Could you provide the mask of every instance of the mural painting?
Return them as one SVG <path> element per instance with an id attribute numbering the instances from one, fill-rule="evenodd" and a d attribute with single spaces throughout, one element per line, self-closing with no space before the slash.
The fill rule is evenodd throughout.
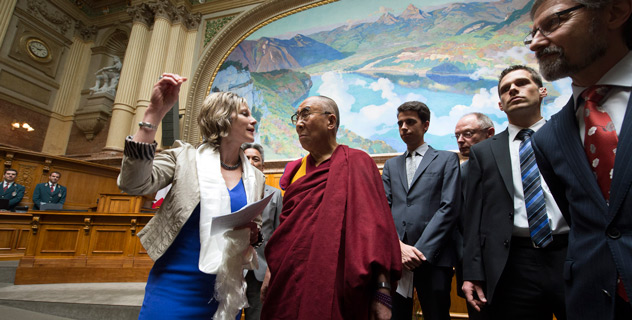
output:
<path id="1" fill-rule="evenodd" d="M 247 99 L 258 122 L 256 141 L 264 146 L 267 159 L 294 159 L 306 154 L 299 143 L 290 118 L 301 101 L 309 95 L 326 95 L 338 103 L 341 114 L 341 127 L 338 133 L 339 142 L 372 154 L 403 152 L 406 146 L 399 137 L 396 116 L 396 108 L 405 101 L 416 100 L 426 103 L 433 112 L 426 141 L 436 149 L 458 150 L 453 133 L 456 122 L 462 115 L 472 112 L 482 112 L 493 118 L 498 132 L 507 127 L 506 115 L 498 108 L 497 78 L 502 69 L 513 64 L 525 64 L 537 69 L 535 58 L 522 41 L 532 26 L 529 13 L 533 0 L 470 1 L 430 0 L 385 1 L 373 0 L 341 0 L 291 15 L 273 22 L 259 29 L 239 44 L 222 65 L 211 87 L 211 91 L 233 91 Z M 562 107 L 571 95 L 569 78 L 546 84 L 549 94 L 543 104 L 543 115 L 548 118 Z"/>

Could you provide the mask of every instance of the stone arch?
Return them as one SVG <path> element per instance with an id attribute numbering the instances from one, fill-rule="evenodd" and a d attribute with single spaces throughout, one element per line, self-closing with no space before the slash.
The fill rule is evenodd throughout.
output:
<path id="1" fill-rule="evenodd" d="M 269 23 L 303 10 L 309 9 L 339 0 L 271 0 L 237 16 L 216 35 L 202 53 L 194 73 L 190 80 L 191 82 L 185 112 L 182 139 L 187 142 L 195 144 L 202 140 L 197 122 L 197 118 L 203 101 L 210 91 L 210 87 L 221 65 L 238 44 L 255 31 Z"/>

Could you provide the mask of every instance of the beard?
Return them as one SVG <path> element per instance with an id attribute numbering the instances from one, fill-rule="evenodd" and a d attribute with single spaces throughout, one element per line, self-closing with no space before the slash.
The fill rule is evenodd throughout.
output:
<path id="1" fill-rule="evenodd" d="M 566 56 L 563 48 L 557 46 L 551 45 L 539 51 L 535 54 L 538 61 L 540 73 L 546 80 L 551 81 L 557 80 L 565 77 L 572 76 L 589 66 L 599 58 L 605 55 L 608 46 L 603 25 L 598 20 L 593 19 L 588 31 L 588 35 L 582 39 L 583 43 L 583 58 L 579 61 L 575 63 L 571 63 Z M 550 56 L 542 58 L 548 55 Z"/>

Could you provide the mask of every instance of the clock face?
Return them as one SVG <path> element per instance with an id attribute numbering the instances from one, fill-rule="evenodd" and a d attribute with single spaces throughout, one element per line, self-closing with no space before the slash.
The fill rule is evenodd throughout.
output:
<path id="1" fill-rule="evenodd" d="M 41 58 L 45 58 L 49 55 L 49 51 L 47 47 L 43 42 L 39 40 L 34 39 L 29 41 L 27 45 L 30 52 L 36 57 Z"/>

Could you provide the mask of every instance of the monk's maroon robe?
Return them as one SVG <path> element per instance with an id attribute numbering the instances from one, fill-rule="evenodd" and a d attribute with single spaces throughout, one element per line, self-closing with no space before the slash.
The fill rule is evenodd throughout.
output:
<path id="1" fill-rule="evenodd" d="M 261 315 L 261 319 L 368 319 L 378 273 L 389 274 L 393 289 L 401 274 L 401 256 L 398 238 L 391 213 L 386 200 L 381 178 L 374 162 L 365 152 L 339 145 L 329 160 L 316 167 L 309 155 L 306 175 L 289 185 L 291 179 L 300 166 L 300 159 L 287 165 L 281 184 L 286 190 L 284 197 L 280 224 L 266 245 L 265 254 L 272 275 Z"/>

